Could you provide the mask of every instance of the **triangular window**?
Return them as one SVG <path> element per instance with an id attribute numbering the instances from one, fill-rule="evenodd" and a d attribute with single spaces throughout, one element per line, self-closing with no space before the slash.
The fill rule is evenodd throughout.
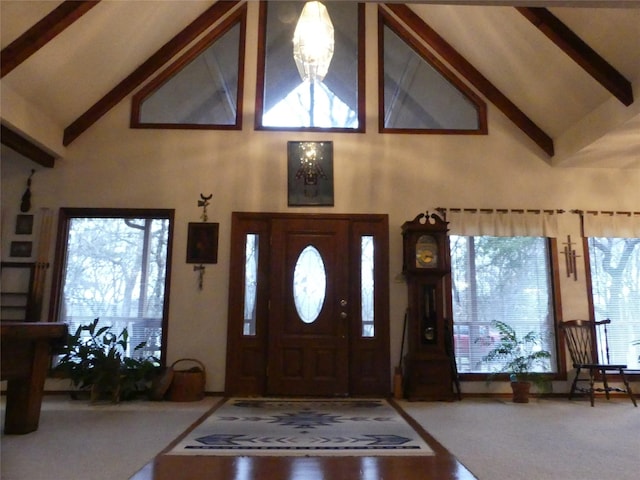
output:
<path id="1" fill-rule="evenodd" d="M 382 52 L 379 66 L 381 81 L 379 123 L 381 132 L 395 132 L 410 131 L 416 133 L 458 133 L 477 134 L 486 133 L 486 105 L 474 92 L 463 83 L 431 53 L 392 18 L 381 12 L 379 33 Z"/>
<path id="2" fill-rule="evenodd" d="M 142 128 L 180 128 L 241 129 L 241 106 L 244 63 L 244 44 L 246 17 L 246 8 L 243 8 L 207 35 L 133 97 L 133 102 L 131 126 Z"/>
<path id="3" fill-rule="evenodd" d="M 349 132 L 364 131 L 364 84 L 363 80 L 364 60 L 362 55 L 364 38 L 364 5 L 353 2 L 321 2 L 321 8 L 326 8 L 333 31 L 333 52 L 326 75 L 319 80 L 311 81 L 304 79 L 294 57 L 294 35 L 306 2 L 296 1 L 261 2 L 260 21 L 261 26 L 258 56 L 258 76 L 256 102 L 256 129 L 301 130 L 327 130 Z"/>

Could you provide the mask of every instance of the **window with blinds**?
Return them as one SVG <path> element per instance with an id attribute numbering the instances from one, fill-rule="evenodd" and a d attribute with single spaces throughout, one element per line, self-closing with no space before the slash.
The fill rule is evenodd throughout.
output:
<path id="1" fill-rule="evenodd" d="M 483 358 L 493 347 L 499 338 L 498 332 L 492 327 L 492 322 L 498 320 L 507 323 L 515 329 L 520 338 L 533 330 L 545 338 L 540 348 L 548 351 L 555 355 L 554 312 L 549 239 L 541 237 L 518 237 L 462 236 L 450 235 L 452 279 L 452 296 L 455 357 L 459 373 L 488 373 L 501 370 L 502 365 L 497 362 L 491 363 L 484 362 Z M 557 372 L 557 362 L 554 355 L 548 362 L 544 371 Z"/>
<path id="2" fill-rule="evenodd" d="M 126 328 L 129 336 L 126 355 L 138 357 L 154 356 L 160 359 L 163 349 L 163 329 L 166 312 L 165 292 L 168 284 L 167 275 L 172 214 L 150 212 L 147 216 L 140 210 L 129 216 L 122 210 L 119 215 L 103 217 L 99 211 L 70 213 L 63 209 L 61 222 L 67 227 L 64 260 L 62 268 L 58 316 L 58 321 L 68 323 L 70 332 L 75 332 L 78 326 L 87 324 L 99 317 L 99 327 L 110 326 L 116 335 Z M 145 347 L 134 352 L 134 347 L 144 341 Z"/>
<path id="3" fill-rule="evenodd" d="M 607 328 L 607 332 L 610 363 L 625 364 L 631 369 L 640 369 L 640 238 L 603 238 L 593 237 L 588 239 L 588 250 L 591 274 L 591 283 L 595 320 L 611 319 L 611 323 Z M 602 344 L 598 351 L 606 351 Z M 604 339 L 598 338 L 601 344 Z M 602 362 L 607 358 L 601 358 Z"/>

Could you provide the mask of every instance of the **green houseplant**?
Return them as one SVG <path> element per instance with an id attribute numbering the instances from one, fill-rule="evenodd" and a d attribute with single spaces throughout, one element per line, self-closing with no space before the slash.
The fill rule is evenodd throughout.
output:
<path id="1" fill-rule="evenodd" d="M 502 321 L 493 321 L 492 326 L 498 333 L 497 343 L 482 359 L 483 363 L 492 364 L 496 362 L 502 363 L 502 367 L 490 375 L 489 380 L 498 373 L 509 373 L 513 395 L 513 402 L 518 403 L 528 403 L 531 385 L 535 384 L 540 391 L 547 391 L 550 387 L 550 383 L 547 377 L 535 369 L 538 367 L 543 370 L 547 370 L 547 362 L 551 357 L 551 353 L 542 348 L 543 335 L 532 330 L 520 338 L 514 328 Z M 486 341 L 486 338 L 480 338 L 475 341 Z"/>
<path id="2" fill-rule="evenodd" d="M 93 402 L 107 395 L 113 402 L 131 399 L 148 391 L 151 382 L 159 367 L 159 361 L 156 357 L 137 358 L 126 355 L 129 336 L 126 328 L 117 334 L 112 332 L 112 326 L 99 326 L 99 319 L 97 318 L 88 324 L 79 326 L 73 334 L 69 334 L 58 363 L 53 369 L 54 374 L 71 380 L 72 385 L 78 390 L 89 390 Z M 133 347 L 133 353 L 138 352 L 146 346 L 146 341 Z"/>

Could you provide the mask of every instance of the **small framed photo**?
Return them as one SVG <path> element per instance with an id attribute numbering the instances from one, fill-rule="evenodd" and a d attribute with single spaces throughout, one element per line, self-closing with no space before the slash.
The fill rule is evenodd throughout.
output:
<path id="1" fill-rule="evenodd" d="M 27 214 L 18 214 L 16 221 L 15 233 L 19 235 L 29 235 L 33 233 L 33 228 L 34 216 Z"/>
<path id="2" fill-rule="evenodd" d="M 10 257 L 31 257 L 32 253 L 32 242 L 28 241 L 12 241 L 10 245 Z"/>
<path id="3" fill-rule="evenodd" d="M 327 141 L 311 142 L 289 141 L 288 146 L 288 206 L 334 206 L 333 152 L 333 142 Z"/>
<path id="4" fill-rule="evenodd" d="M 188 231 L 186 263 L 209 264 L 213 264 L 217 263 L 218 238 L 219 227 L 219 223 L 190 222 L 188 225 Z"/>

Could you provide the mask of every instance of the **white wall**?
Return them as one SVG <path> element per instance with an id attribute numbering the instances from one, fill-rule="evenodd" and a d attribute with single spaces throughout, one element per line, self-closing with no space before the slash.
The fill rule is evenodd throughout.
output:
<path id="1" fill-rule="evenodd" d="M 419 213 L 439 207 L 624 210 L 638 210 L 640 170 L 622 169 L 552 167 L 540 149 L 495 108 L 489 104 L 489 136 L 419 135 L 383 135 L 377 133 L 376 58 L 369 48 L 367 72 L 367 134 L 321 134 L 254 131 L 252 107 L 255 94 L 256 40 L 249 37 L 245 77 L 244 126 L 243 131 L 169 130 L 129 130 L 130 97 L 120 103 L 67 148 L 64 157 L 51 169 L 37 168 L 32 187 L 34 209 L 69 207 L 174 208 L 176 215 L 168 337 L 168 363 L 182 357 L 196 357 L 206 364 L 208 391 L 222 391 L 224 384 L 231 211 L 355 213 L 388 213 L 390 221 L 390 277 L 391 359 L 394 366 L 398 360 L 403 314 L 406 304 L 406 288 L 401 279 L 401 224 Z M 286 145 L 288 140 L 329 140 L 334 142 L 335 207 L 288 209 L 286 194 Z M 214 193 L 208 212 L 210 221 L 220 223 L 218 264 L 207 266 L 203 291 L 199 291 L 193 265 L 184 263 L 188 222 L 199 221 L 201 210 L 196 206 L 200 194 Z M 34 163 L 2 159 L 2 260 L 8 259 L 8 247 L 25 182 Z M 560 275 L 564 319 L 588 315 L 581 244 L 577 245 L 579 269 L 577 282 Z M 567 212 L 562 217 L 559 247 L 569 233 L 574 241 L 579 240 L 579 216 Z M 464 386 L 467 391 L 485 389 L 483 382 Z"/>

